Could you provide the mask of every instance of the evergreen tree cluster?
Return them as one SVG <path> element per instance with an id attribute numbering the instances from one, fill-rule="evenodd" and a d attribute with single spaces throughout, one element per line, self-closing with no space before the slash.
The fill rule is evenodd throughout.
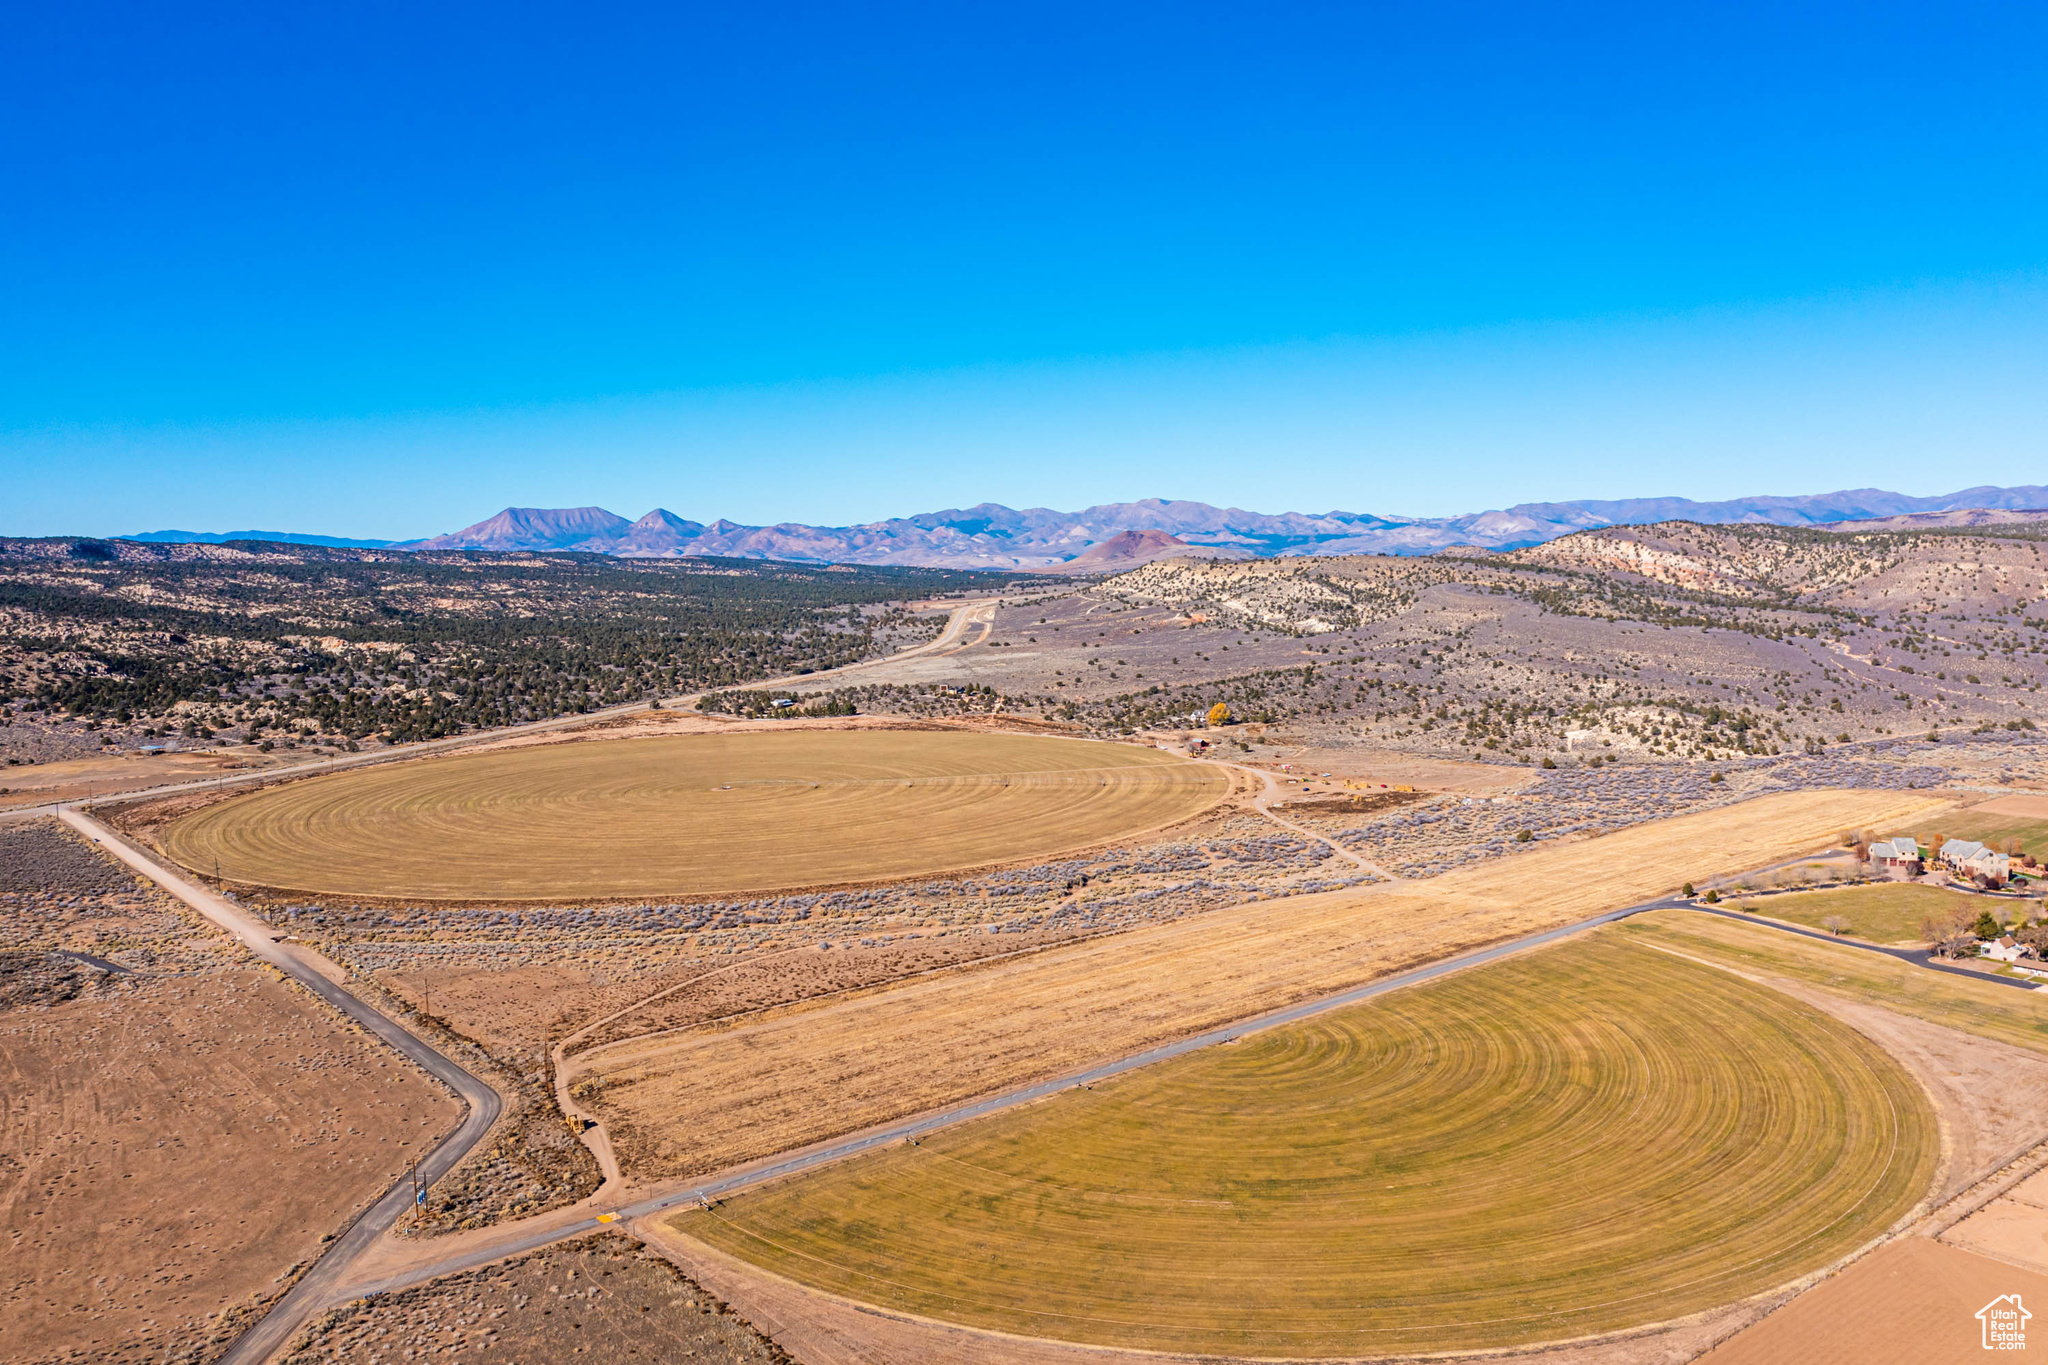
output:
<path id="1" fill-rule="evenodd" d="M 199 737 L 319 734 L 353 741 L 372 736 L 403 742 L 576 713 L 663 694 L 729 688 L 765 677 L 813 672 L 874 656 L 929 628 L 904 602 L 986 586 L 993 576 L 940 570 L 797 565 L 722 559 L 638 561 L 588 555 L 458 553 L 430 555 L 262 545 L 260 553 L 212 553 L 184 558 L 134 556 L 124 542 L 79 542 L 101 552 L 52 556 L 46 542 L 0 542 L 0 715 L 153 727 Z"/>

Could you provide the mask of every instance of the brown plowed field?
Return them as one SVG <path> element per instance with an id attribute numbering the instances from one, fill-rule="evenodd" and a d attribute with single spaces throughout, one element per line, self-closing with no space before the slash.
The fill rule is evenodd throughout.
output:
<path id="1" fill-rule="evenodd" d="M 188 1365 L 213 1358 L 325 1243 L 458 1120 L 461 1106 L 447 1090 L 300 988 L 253 964 L 241 945 L 69 829 L 47 820 L 0 826 L 0 1360 L 11 1362 L 89 1361 L 97 1365 Z"/>
<path id="2" fill-rule="evenodd" d="M 604 1119 L 628 1174 L 641 1178 L 707 1171 L 981 1093 L 1004 1089 L 1303 999 L 1320 996 L 1482 943 L 1559 925 L 1669 891 L 1685 880 L 1732 873 L 1825 844 L 1842 828 L 1897 819 L 1930 808 L 1929 797 L 1910 793 L 1821 791 L 1782 794 L 1541 851 L 1415 886 L 1386 886 L 1256 903 L 835 1003 L 797 1009 L 736 1027 L 685 1030 L 603 1047 L 581 1058 L 577 1094 Z"/>
<path id="3" fill-rule="evenodd" d="M 2036 1304 L 2048 1301 L 2048 1277 L 1918 1236 L 1884 1247 L 1701 1358 L 1701 1365 L 1958 1365 L 2001 1358 L 2026 1359 L 2038 1353 L 2043 1338 Z M 2036 1316 L 2027 1333 L 2033 1352 L 1988 1352 L 1976 1313 L 1999 1295 L 2017 1294 Z"/>
<path id="4" fill-rule="evenodd" d="M 462 900 L 589 899 L 727 894 L 918 876 L 1058 853 L 1177 823 L 1222 800 L 1231 783 L 1220 769 L 1146 748 L 1037 736 L 959 731 L 807 730 L 778 733 L 705 734 L 511 749 L 335 774 L 220 803 L 177 822 L 164 834 L 165 850 L 187 867 L 234 881 L 313 893 Z"/>

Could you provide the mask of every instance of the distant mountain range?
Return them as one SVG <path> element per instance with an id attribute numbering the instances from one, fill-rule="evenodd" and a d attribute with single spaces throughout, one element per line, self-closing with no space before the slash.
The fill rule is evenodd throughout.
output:
<path id="1" fill-rule="evenodd" d="M 1667 498 L 1534 503 L 1447 518 L 1418 518 L 1344 512 L 1264 514 L 1188 501 L 1151 499 L 1064 512 L 986 504 L 848 527 L 826 527 L 792 523 L 750 527 L 721 519 L 705 525 L 657 508 L 634 522 L 599 507 L 564 509 L 510 508 L 463 530 L 423 540 L 393 543 L 291 534 L 152 532 L 131 540 L 217 542 L 233 539 L 423 550 L 574 551 L 633 557 L 721 556 L 798 562 L 909 565 L 965 569 L 1024 570 L 1114 568 L 1178 554 L 1241 558 L 1312 554 L 1426 554 L 1460 545 L 1500 551 L 1534 545 L 1586 528 L 1674 521 L 1822 526 L 1879 519 L 1915 518 L 1892 525 L 1942 523 L 1937 514 L 1969 509 L 2010 510 L 2048 508 L 2048 486 L 1976 487 L 1939 497 L 1914 497 L 1872 488 L 1801 497 L 1757 497 L 1714 502 Z"/>
<path id="2" fill-rule="evenodd" d="M 194 532 L 179 530 L 162 530 L 119 538 L 148 543 L 194 544 L 222 544 L 234 541 L 255 541 L 343 548 L 385 548 L 395 543 L 387 540 L 347 538 L 312 534 L 253 530 L 230 532 Z"/>

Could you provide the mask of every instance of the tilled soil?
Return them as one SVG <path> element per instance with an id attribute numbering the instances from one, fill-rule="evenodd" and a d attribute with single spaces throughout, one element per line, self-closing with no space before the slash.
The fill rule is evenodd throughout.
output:
<path id="1" fill-rule="evenodd" d="M 701 1361 L 711 1365 L 790 1365 L 793 1358 L 707 1290 L 628 1237 L 609 1233 L 529 1254 L 509 1262 L 346 1305 L 310 1325 L 285 1357 L 285 1365 L 367 1365 L 433 1356 L 487 1360 L 496 1365 L 549 1365 L 581 1355 L 599 1361 Z"/>
<path id="2" fill-rule="evenodd" d="M 1999 1357 L 1987 1354 L 1977 1312 L 2000 1295 L 2013 1294 L 2036 1301 L 2048 1299 L 2048 1277 L 1926 1238 L 1908 1237 L 1888 1245 L 1701 1358 L 1704 1365 L 1778 1365 L 1782 1362 L 1854 1362 L 1858 1365 L 1956 1365 Z"/>

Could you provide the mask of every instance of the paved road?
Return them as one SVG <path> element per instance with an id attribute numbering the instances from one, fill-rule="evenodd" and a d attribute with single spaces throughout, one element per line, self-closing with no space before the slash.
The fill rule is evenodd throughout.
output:
<path id="1" fill-rule="evenodd" d="M 1940 973 L 2027 990 L 2048 988 L 2028 980 L 1997 976 L 1984 972 L 1938 963 L 1928 949 L 1906 949 L 1883 946 L 1759 918 L 1755 915 L 1715 908 L 1689 901 L 1680 901 L 1677 905 L 1707 914 L 1826 943 L 1880 954 Z"/>
<path id="2" fill-rule="evenodd" d="M 469 1241 L 454 1253 L 377 1278 L 352 1278 L 348 1272 L 366 1249 L 404 1210 L 410 1189 L 398 1185 L 344 1235 L 284 1299 L 223 1358 L 232 1365 L 256 1365 L 282 1346 L 305 1320 L 322 1309 L 368 1294 L 405 1288 L 595 1231 L 603 1226 L 677 1209 L 986 1116 L 1268 1029 L 1293 1024 L 1656 909 L 1689 909 L 1828 943 L 1876 952 L 1932 970 L 2032 990 L 2032 985 L 1932 963 L 1924 953 L 1864 944 L 1666 896 L 1523 937 L 1213 1029 L 1060 1077 L 907 1118 L 877 1128 L 732 1169 L 689 1183 L 649 1189 L 638 1200 L 626 1200 L 564 1220 L 546 1217 L 506 1227 L 501 1236 Z M 487 1131 L 497 1112 L 497 1095 L 423 1042 L 329 982 L 272 940 L 272 932 L 233 906 L 180 879 L 88 817 L 68 810 L 64 818 L 228 928 L 259 954 L 306 983 L 452 1085 L 472 1101 L 470 1117 L 423 1163 L 434 1178 L 445 1172 Z"/>
<path id="3" fill-rule="evenodd" d="M 343 1299 L 404 1288 L 597 1230 L 600 1226 L 678 1209 L 954 1125 L 1011 1109 L 1080 1085 L 1087 1085 L 1268 1029 L 1298 1022 L 1653 910 L 1692 910 L 1824 942 L 1879 953 L 1938 972 L 2025 989 L 2038 989 L 2030 984 L 1934 963 L 1926 953 L 1861 943 L 1701 905 L 1679 896 L 1667 896 L 1489 947 L 1323 997 L 1270 1012 L 1061 1077 L 908 1118 L 861 1133 L 725 1171 L 691 1183 L 652 1190 L 636 1201 L 619 1200 L 603 1219 L 596 1213 L 543 1227 L 507 1227 L 504 1237 L 475 1242 L 446 1258 L 347 1286 Z"/>
<path id="4" fill-rule="evenodd" d="M 346 1287 L 344 1299 L 399 1289 L 597 1230 L 605 1222 L 616 1223 L 716 1199 L 762 1182 L 791 1175 L 999 1112 L 1271 1028 L 1291 1024 L 1536 947 L 1649 910 L 1684 907 L 1685 901 L 1661 898 L 1428 965 L 1324 997 L 1279 1009 L 1046 1081 L 900 1120 L 865 1132 L 725 1171 L 688 1184 L 652 1191 L 638 1201 L 623 1200 L 605 1212 L 537 1229 L 507 1228 L 504 1238 L 475 1243 L 444 1259 Z"/>
<path id="5" fill-rule="evenodd" d="M 460 1162 L 486 1135 L 502 1111 L 502 1100 L 494 1090 L 416 1035 L 336 984 L 281 939 L 272 927 L 199 884 L 177 874 L 139 846 L 79 808 L 93 802 L 57 803 L 7 812 L 11 816 L 53 813 L 220 926 L 262 960 L 287 974 L 450 1087 L 468 1108 L 461 1123 L 419 1161 L 418 1173 L 430 1185 Z M 220 1365 L 259 1365 L 284 1347 L 298 1327 L 323 1306 L 357 1296 L 362 1291 L 346 1287 L 350 1268 L 406 1211 L 412 1200 L 411 1177 L 392 1186 L 333 1243 L 307 1273 L 220 1358 Z M 515 735 L 549 731 L 643 710 L 645 703 L 632 704 L 372 753 L 119 793 L 100 800 L 126 800 L 222 787 L 401 760 Z M 934 640 L 890 656 L 818 673 L 746 684 L 754 688 L 816 683 L 871 666 L 931 654 L 956 652 L 971 626 L 981 625 L 980 643 L 990 635 L 997 599 L 979 599 L 956 606 L 944 630 Z M 550 1233 L 534 1246 L 574 1234 Z M 592 1219 L 576 1227 L 579 1233 L 599 1225 Z"/>
<path id="6" fill-rule="evenodd" d="M 283 971 L 453 1089 L 468 1107 L 461 1124 L 421 1159 L 418 1172 L 430 1183 L 446 1173 L 483 1139 L 499 1115 L 503 1104 L 495 1091 L 420 1038 L 330 980 L 278 938 L 275 930 L 236 906 L 168 869 L 121 835 L 78 810 L 65 809 L 59 817 L 225 929 L 261 959 Z M 334 1242 L 294 1287 L 221 1358 L 221 1365 L 257 1365 L 276 1352 L 307 1317 L 332 1300 L 355 1260 L 405 1212 L 412 1200 L 409 1178 L 393 1186 Z"/>
<path id="7" fill-rule="evenodd" d="M 221 1358 L 228 1365 L 258 1365 L 282 1347 L 307 1317 L 338 1302 L 426 1281 L 596 1230 L 601 1225 L 671 1210 L 1011 1108 L 1270 1028 L 1288 1025 L 1654 909 L 1691 908 L 1840 945 L 1846 941 L 1672 898 L 1660 898 L 1402 973 L 1323 998 L 1301 1003 L 1044 1082 L 928 1113 L 625 1202 L 606 1212 L 541 1227 L 508 1226 L 505 1237 L 471 1245 L 460 1253 L 374 1281 L 352 1280 L 348 1271 L 402 1213 L 411 1200 L 409 1179 L 394 1186 L 343 1234 L 300 1281 Z M 469 1106 L 463 1122 L 422 1160 L 421 1172 L 431 1182 L 446 1173 L 485 1136 L 501 1110 L 500 1096 L 423 1040 L 334 983 L 278 938 L 273 928 L 169 869 L 116 832 L 69 806 L 59 809 L 62 818 L 227 930 L 259 957 L 287 973 L 454 1089 Z M 409 758 L 507 736 L 562 728 L 642 709 L 635 704 L 338 760 L 150 789 L 156 795 Z M 901 653 L 821 673 L 755 682 L 751 687 L 812 686 L 831 677 L 925 655 L 951 653 L 986 640 L 992 630 L 995 598 L 959 605 L 939 638 Z M 1931 970 L 2031 989 L 2026 983 L 1934 964 L 1922 953 L 1851 942 L 1851 946 L 1911 961 Z M 1269 774 L 1249 768 L 1266 782 L 1261 813 L 1309 837 L 1330 841 L 1262 809 L 1278 789 Z M 1345 858 L 1375 871 L 1383 871 L 1347 849 L 1331 844 Z M 975 624 L 983 628 L 976 641 L 961 643 Z"/>

